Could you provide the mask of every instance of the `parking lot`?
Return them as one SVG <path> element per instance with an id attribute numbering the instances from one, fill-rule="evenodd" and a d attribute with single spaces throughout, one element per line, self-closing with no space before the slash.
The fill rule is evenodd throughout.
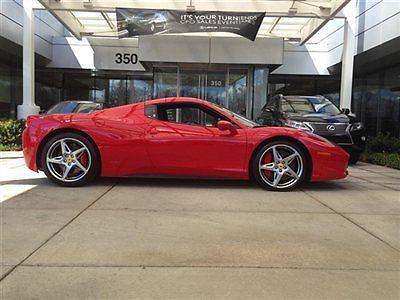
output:
<path id="1" fill-rule="evenodd" d="M 349 169 L 349 177 L 340 181 L 308 184 L 295 191 L 283 193 L 263 191 L 252 182 L 172 179 L 100 179 L 93 185 L 81 188 L 63 188 L 53 185 L 42 174 L 35 174 L 27 169 L 19 153 L 2 154 L 0 180 L 1 222 L 2 294 L 4 299 L 84 299 L 93 298 L 134 299 L 162 298 L 271 299 L 291 298 L 318 299 L 325 298 L 400 299 L 400 171 L 363 163 Z"/>

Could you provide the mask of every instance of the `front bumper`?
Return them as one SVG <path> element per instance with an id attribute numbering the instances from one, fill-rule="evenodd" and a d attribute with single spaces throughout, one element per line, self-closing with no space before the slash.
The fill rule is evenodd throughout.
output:
<path id="1" fill-rule="evenodd" d="M 324 137 L 340 147 L 350 154 L 361 154 L 365 149 L 366 145 L 367 137 L 364 131 L 356 131 L 354 132 L 344 134 L 346 135 L 338 136 L 324 136 Z"/>
<path id="2" fill-rule="evenodd" d="M 340 179 L 345 178 L 348 174 L 347 170 L 349 158 L 349 154 L 340 147 L 323 138 L 320 137 L 313 134 L 309 134 L 306 138 L 301 140 L 308 149 L 312 160 L 312 173 L 309 181 L 323 181 Z"/>

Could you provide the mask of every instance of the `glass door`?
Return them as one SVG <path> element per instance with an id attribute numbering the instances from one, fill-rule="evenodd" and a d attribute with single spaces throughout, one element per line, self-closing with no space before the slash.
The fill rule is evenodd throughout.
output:
<path id="1" fill-rule="evenodd" d="M 204 97 L 204 88 L 203 84 L 204 78 L 204 74 L 193 71 L 181 71 L 179 77 L 180 81 L 179 96 L 184 97 L 190 97 L 203 99 Z"/>
<path id="2" fill-rule="evenodd" d="M 186 97 L 192 97 L 202 99 L 225 106 L 227 104 L 226 99 L 226 72 L 218 73 L 214 73 L 202 71 L 182 70 L 179 73 L 179 96 Z"/>
<path id="3" fill-rule="evenodd" d="M 227 72 L 220 73 L 214 72 L 208 72 L 205 76 L 205 100 L 212 102 L 225 107 L 228 107 L 227 95 L 226 90 L 226 84 Z"/>
<path id="4" fill-rule="evenodd" d="M 251 109 L 249 100 L 250 96 L 248 92 L 248 83 L 249 81 L 247 68 L 239 69 L 228 68 L 220 71 L 212 70 L 197 70 L 180 68 L 178 72 L 178 96 L 200 98 L 225 107 L 235 112 L 247 117 Z"/>

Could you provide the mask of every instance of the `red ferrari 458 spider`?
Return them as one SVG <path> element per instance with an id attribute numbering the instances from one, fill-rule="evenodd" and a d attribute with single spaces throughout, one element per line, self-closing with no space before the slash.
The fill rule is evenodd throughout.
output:
<path id="1" fill-rule="evenodd" d="M 246 179 L 253 178 L 264 188 L 275 190 L 288 190 L 307 180 L 318 181 L 338 179 L 346 177 L 349 157 L 347 153 L 324 138 L 292 128 L 261 126 L 224 108 L 207 101 L 190 98 L 177 97 L 156 100 L 97 111 L 86 114 L 68 114 L 37 116 L 28 117 L 23 136 L 23 150 L 27 166 L 34 171 L 43 170 L 49 179 L 62 186 L 80 186 L 88 183 L 98 177 L 158 175 L 169 176 Z"/>

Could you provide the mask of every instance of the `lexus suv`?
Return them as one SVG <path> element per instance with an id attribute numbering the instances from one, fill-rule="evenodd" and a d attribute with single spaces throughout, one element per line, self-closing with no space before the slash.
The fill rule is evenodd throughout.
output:
<path id="1" fill-rule="evenodd" d="M 256 120 L 260 125 L 275 126 L 284 126 L 298 128 L 321 136 L 340 146 L 350 154 L 349 164 L 354 164 L 358 161 L 362 152 L 364 151 L 367 138 L 363 124 L 357 120 L 355 116 L 350 114 L 349 109 L 340 110 L 336 105 L 326 98 L 322 96 L 292 96 L 276 95 L 269 100 L 262 110 L 261 114 Z"/>

